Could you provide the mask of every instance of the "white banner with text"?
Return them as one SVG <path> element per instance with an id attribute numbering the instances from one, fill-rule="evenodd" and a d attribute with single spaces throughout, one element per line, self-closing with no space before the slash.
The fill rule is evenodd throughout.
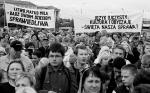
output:
<path id="1" fill-rule="evenodd" d="M 33 27 L 42 28 L 55 28 L 55 16 L 54 9 L 50 10 L 44 9 L 34 9 L 26 8 L 18 6 L 17 6 L 10 4 L 5 4 L 6 17 L 7 23 L 12 23 L 22 25 Z"/>
<path id="2" fill-rule="evenodd" d="M 123 13 L 107 14 L 98 15 L 98 14 L 94 16 L 87 16 L 89 17 L 82 16 L 74 18 L 75 26 L 75 31 L 76 33 L 80 33 L 87 32 L 87 33 L 92 32 L 106 30 L 109 32 L 141 32 L 142 25 L 142 21 L 143 15 L 140 11 L 139 13 L 128 13 L 130 14 Z"/>

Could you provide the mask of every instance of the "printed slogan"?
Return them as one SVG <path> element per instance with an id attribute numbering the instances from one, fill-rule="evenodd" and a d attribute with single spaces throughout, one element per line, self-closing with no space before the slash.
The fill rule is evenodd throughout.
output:
<path id="1" fill-rule="evenodd" d="M 12 23 L 28 26 L 42 28 L 53 28 L 55 27 L 55 23 L 54 10 L 38 9 L 32 9 L 20 7 L 13 5 L 9 4 L 5 4 L 6 16 L 7 23 Z"/>
<path id="2" fill-rule="evenodd" d="M 74 24 L 76 24 L 75 26 L 77 29 L 79 33 L 80 31 L 78 30 L 82 30 L 84 32 L 92 32 L 97 31 L 106 30 L 110 32 L 139 32 L 141 31 L 142 21 L 142 15 L 137 15 L 131 16 L 126 14 L 118 15 L 120 14 L 116 15 L 115 15 L 111 14 L 113 15 L 109 15 L 105 16 L 107 15 L 101 16 L 94 16 L 92 20 L 92 18 L 89 19 L 88 17 L 87 20 L 84 18 L 85 22 L 78 22 Z M 80 21 L 82 21 L 81 19 L 83 18 L 80 18 Z M 83 24 L 80 24 L 81 23 Z"/>

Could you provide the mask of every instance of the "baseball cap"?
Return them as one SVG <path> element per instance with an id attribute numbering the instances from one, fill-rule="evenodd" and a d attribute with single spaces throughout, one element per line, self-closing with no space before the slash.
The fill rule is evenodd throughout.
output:
<path id="1" fill-rule="evenodd" d="M 15 40 L 11 42 L 10 47 L 13 47 L 15 51 L 21 51 L 23 48 L 22 42 L 18 40 Z"/>

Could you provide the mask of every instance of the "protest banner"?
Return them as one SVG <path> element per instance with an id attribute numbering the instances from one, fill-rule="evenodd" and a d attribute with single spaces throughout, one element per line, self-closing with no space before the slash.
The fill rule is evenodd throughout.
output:
<path id="1" fill-rule="evenodd" d="M 76 33 L 81 33 L 86 32 L 86 33 L 99 31 L 106 30 L 109 32 L 141 32 L 142 22 L 142 20 L 143 16 L 141 12 L 137 13 L 127 13 L 129 14 L 125 13 L 106 14 L 98 15 L 100 14 L 95 14 L 95 16 L 91 15 L 93 16 L 86 17 L 88 16 L 83 16 L 77 17 L 74 19 L 75 25 L 75 29 Z"/>
<path id="2" fill-rule="evenodd" d="M 55 18 L 54 9 L 50 10 L 44 9 L 34 9 L 26 8 L 10 4 L 6 4 L 5 2 L 5 5 L 6 17 L 7 23 L 12 23 L 22 25 L 33 27 L 42 28 L 55 28 Z"/>

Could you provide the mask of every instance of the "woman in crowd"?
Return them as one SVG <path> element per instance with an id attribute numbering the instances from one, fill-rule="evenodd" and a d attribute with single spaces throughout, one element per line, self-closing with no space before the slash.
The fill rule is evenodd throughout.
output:
<path id="1" fill-rule="evenodd" d="M 114 40 L 115 44 L 120 44 L 120 36 L 116 33 L 112 33 L 112 39 Z"/>
<path id="2" fill-rule="evenodd" d="M 9 43 L 10 35 L 8 33 L 4 33 L 6 34 L 3 34 L 3 38 Z"/>
<path id="3" fill-rule="evenodd" d="M 34 75 L 31 74 L 26 72 L 22 72 L 22 73 L 18 75 L 15 81 L 15 87 L 16 91 L 21 88 L 23 87 L 27 87 L 28 86 L 34 88 L 35 86 L 36 80 L 34 76 Z"/>
<path id="4" fill-rule="evenodd" d="M 22 62 L 18 61 L 12 61 L 8 66 L 7 70 L 7 74 L 8 82 L 4 83 L 0 85 L 0 92 L 3 93 L 15 93 L 15 80 L 17 76 L 18 75 L 22 72 L 26 71 L 25 70 L 24 66 L 23 66 Z"/>
<path id="5" fill-rule="evenodd" d="M 104 93 L 104 88 L 103 87 L 105 80 L 104 79 L 106 75 L 103 73 L 99 71 L 98 67 L 94 66 L 95 67 L 91 67 L 86 70 L 85 71 L 83 74 L 83 76 L 81 78 L 79 88 L 78 93 Z"/>
<path id="6" fill-rule="evenodd" d="M 135 58 L 130 45 L 129 45 L 127 41 L 122 41 L 124 42 L 121 42 L 122 47 L 125 49 L 125 57 L 124 58 L 128 60 L 133 64 L 137 63 L 136 62 Z"/>
<path id="7" fill-rule="evenodd" d="M 38 35 L 38 37 L 37 37 L 39 40 L 38 48 L 43 47 L 43 39 L 47 38 L 47 35 L 42 32 L 39 32 Z"/>
<path id="8" fill-rule="evenodd" d="M 33 34 L 31 37 L 31 40 L 35 46 L 35 49 L 38 49 L 39 47 L 39 39 L 37 34 Z"/>
<path id="9" fill-rule="evenodd" d="M 99 63 L 95 65 L 99 67 L 100 71 L 102 71 L 110 75 L 111 70 L 108 69 L 110 69 L 109 62 L 110 58 L 111 60 L 111 54 L 106 51 L 104 53 L 103 51 L 101 55 L 100 56 Z"/>
<path id="10" fill-rule="evenodd" d="M 40 60 L 41 60 L 42 56 L 41 51 L 37 50 L 35 50 L 32 54 L 32 62 L 35 68 L 37 65 L 38 65 Z"/>

